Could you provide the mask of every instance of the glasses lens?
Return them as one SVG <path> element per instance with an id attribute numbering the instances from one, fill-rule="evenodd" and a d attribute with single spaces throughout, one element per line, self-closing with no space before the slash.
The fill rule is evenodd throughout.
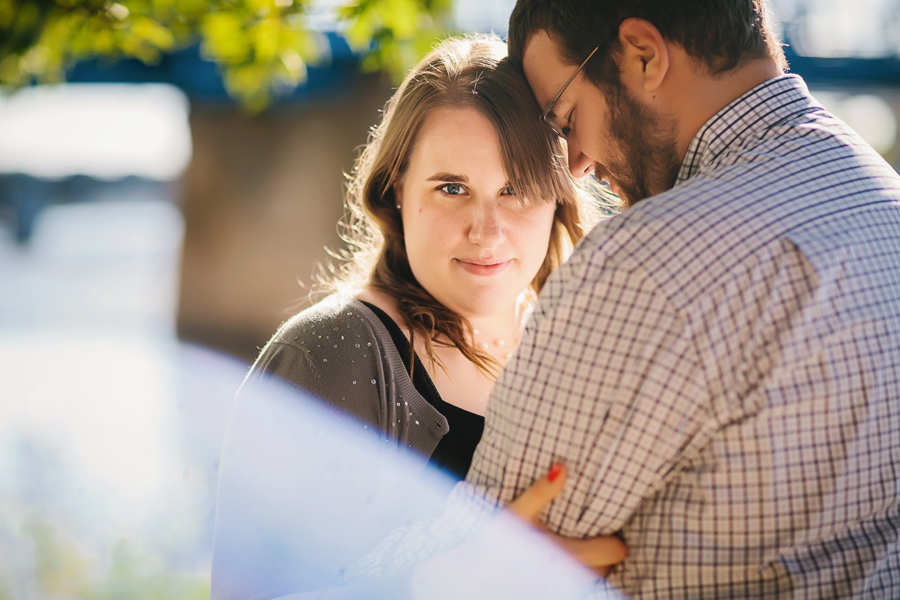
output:
<path id="1" fill-rule="evenodd" d="M 556 123 L 549 119 L 546 122 L 550 128 L 555 134 L 561 138 L 565 139 L 566 136 L 562 128 Z"/>
<path id="2" fill-rule="evenodd" d="M 541 119 L 545 126 L 546 126 L 555 134 L 560 137 L 565 138 L 563 131 L 549 116 L 550 115 L 544 114 Z"/>

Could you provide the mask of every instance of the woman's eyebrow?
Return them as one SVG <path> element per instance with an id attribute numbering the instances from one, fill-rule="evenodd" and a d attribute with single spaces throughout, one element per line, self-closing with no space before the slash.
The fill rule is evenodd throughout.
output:
<path id="1" fill-rule="evenodd" d="M 440 172 L 433 175 L 426 180 L 429 181 L 439 181 L 455 183 L 468 183 L 468 179 L 465 175 L 461 175 L 453 174 L 446 172 Z"/>

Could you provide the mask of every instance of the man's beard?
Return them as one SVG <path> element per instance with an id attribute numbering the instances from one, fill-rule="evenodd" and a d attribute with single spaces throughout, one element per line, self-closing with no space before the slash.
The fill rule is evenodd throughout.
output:
<path id="1" fill-rule="evenodd" d="M 620 82 L 604 84 L 601 89 L 605 95 L 609 110 L 609 134 L 620 153 L 621 161 L 597 167 L 595 174 L 598 179 L 606 178 L 611 180 L 617 185 L 623 206 L 627 208 L 643 199 L 670 189 L 674 186 L 681 163 L 676 150 L 674 122 L 639 104 Z"/>

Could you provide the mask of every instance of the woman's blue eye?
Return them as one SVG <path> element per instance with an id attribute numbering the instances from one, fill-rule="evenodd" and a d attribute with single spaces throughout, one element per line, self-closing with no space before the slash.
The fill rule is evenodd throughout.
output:
<path id="1" fill-rule="evenodd" d="M 506 187 L 504 191 L 504 194 L 509 195 L 516 195 L 515 191 L 510 187 Z"/>
<path id="2" fill-rule="evenodd" d="M 462 187 L 458 184 L 454 183 L 450 183 L 443 186 L 439 189 L 450 195 L 458 195 L 462 193 Z"/>

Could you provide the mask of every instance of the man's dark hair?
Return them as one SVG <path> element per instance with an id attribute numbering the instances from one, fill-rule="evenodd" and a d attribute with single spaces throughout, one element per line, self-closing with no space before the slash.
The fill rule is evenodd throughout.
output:
<path id="1" fill-rule="evenodd" d="M 587 78 L 596 84 L 618 84 L 619 70 L 616 60 L 622 48 L 618 40 L 619 25 L 627 18 L 636 17 L 652 23 L 666 39 L 682 46 L 688 54 L 707 66 L 711 74 L 722 74 L 749 60 L 772 57 L 785 69 L 786 64 L 781 46 L 769 28 L 764 0 L 518 0 L 510 19 L 508 44 L 510 59 L 521 66 L 525 43 L 537 30 L 544 30 L 559 45 L 564 59 L 573 64 L 580 64 L 594 48 L 599 46 L 598 54 L 584 67 Z"/>

